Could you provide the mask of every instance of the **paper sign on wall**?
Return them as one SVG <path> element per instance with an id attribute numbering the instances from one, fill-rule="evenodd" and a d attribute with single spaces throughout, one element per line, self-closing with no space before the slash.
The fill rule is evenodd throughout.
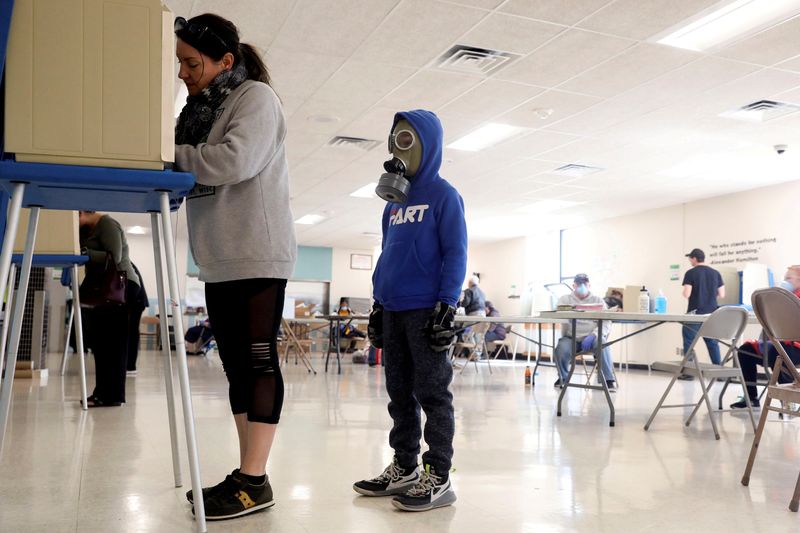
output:
<path id="1" fill-rule="evenodd" d="M 680 279 L 680 265 L 678 264 L 672 264 L 669 268 L 669 279 L 672 281 L 679 281 Z"/>

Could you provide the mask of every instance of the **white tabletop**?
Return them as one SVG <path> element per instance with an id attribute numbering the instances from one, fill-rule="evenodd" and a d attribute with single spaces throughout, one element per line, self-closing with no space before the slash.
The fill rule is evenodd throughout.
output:
<path id="1" fill-rule="evenodd" d="M 574 319 L 593 320 L 607 320 L 617 322 L 623 321 L 630 322 L 657 323 L 669 322 L 680 323 L 702 323 L 706 321 L 710 315 L 686 314 L 628 313 L 624 312 L 604 311 L 555 311 L 551 312 L 544 312 L 540 314 L 549 317 L 557 317 L 570 320 Z M 758 324 L 758 321 L 754 314 L 749 314 L 748 324 Z"/>

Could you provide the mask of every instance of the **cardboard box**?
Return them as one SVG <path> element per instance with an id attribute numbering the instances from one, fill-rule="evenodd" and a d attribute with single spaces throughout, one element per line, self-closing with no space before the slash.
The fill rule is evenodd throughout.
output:
<path id="1" fill-rule="evenodd" d="M 639 311 L 639 297 L 643 284 L 638 285 L 626 285 L 626 286 L 623 292 L 623 308 L 624 312 L 632 312 L 634 313 Z"/>

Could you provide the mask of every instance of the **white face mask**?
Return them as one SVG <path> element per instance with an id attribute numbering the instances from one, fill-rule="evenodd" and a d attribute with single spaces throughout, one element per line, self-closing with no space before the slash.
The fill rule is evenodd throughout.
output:
<path id="1" fill-rule="evenodd" d="M 589 290 L 586 284 L 580 284 L 575 290 L 576 294 L 581 297 L 585 297 L 589 294 Z"/>
<path id="2" fill-rule="evenodd" d="M 795 290 L 794 286 L 793 285 L 790 281 L 784 279 L 780 284 L 779 287 L 783 288 L 790 292 L 794 292 Z"/>

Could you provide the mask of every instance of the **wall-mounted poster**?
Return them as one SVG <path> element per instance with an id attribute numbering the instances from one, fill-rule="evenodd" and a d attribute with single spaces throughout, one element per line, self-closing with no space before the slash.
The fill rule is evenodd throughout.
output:
<path id="1" fill-rule="evenodd" d="M 360 254 L 351 254 L 350 259 L 350 268 L 357 270 L 372 270 L 372 255 Z"/>

